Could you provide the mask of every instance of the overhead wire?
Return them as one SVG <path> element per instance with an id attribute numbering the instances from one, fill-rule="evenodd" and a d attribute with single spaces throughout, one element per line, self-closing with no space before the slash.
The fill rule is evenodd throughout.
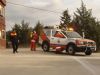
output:
<path id="1" fill-rule="evenodd" d="M 23 7 L 28 8 L 34 9 L 47 12 L 50 13 L 62 14 L 61 13 L 61 12 L 54 11 L 45 9 L 37 8 L 32 6 L 31 8 L 31 6 L 27 6 L 22 4 L 12 3 L 14 2 L 5 1 L 9 4 L 10 4 Z M 12 28 L 11 24 L 10 27 Z"/>
<path id="2" fill-rule="evenodd" d="M 9 1 L 6 2 L 13 5 L 22 6 L 23 7 L 35 9 L 48 12 L 56 13 L 61 14 L 61 12 L 53 11 L 45 9 L 38 8 L 31 6 L 33 7 L 24 5 L 11 2 L 7 2 Z"/>

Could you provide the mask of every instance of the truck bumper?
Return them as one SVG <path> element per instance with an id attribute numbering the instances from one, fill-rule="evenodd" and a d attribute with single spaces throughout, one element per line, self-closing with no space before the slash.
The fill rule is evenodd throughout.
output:
<path id="1" fill-rule="evenodd" d="M 77 50 L 75 51 L 80 52 L 86 52 L 84 51 L 89 50 L 96 51 L 96 47 L 92 47 L 82 46 L 81 47 L 77 47 Z"/>

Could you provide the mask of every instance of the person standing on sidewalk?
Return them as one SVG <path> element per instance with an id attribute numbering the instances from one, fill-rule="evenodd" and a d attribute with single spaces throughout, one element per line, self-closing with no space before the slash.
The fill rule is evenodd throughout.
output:
<path id="1" fill-rule="evenodd" d="M 18 45 L 19 39 L 18 41 L 18 36 L 15 30 L 13 30 L 10 34 L 11 44 L 12 42 L 13 53 L 18 53 L 17 48 L 18 50 Z"/>
<path id="2" fill-rule="evenodd" d="M 31 51 L 36 51 L 36 44 L 38 40 L 38 36 L 35 30 L 32 35 L 31 44 Z"/>

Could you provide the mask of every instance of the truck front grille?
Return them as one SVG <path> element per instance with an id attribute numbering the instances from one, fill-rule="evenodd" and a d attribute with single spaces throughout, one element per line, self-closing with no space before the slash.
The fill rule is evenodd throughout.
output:
<path id="1" fill-rule="evenodd" d="M 87 42 L 87 46 L 95 46 L 95 43 L 93 42 Z"/>

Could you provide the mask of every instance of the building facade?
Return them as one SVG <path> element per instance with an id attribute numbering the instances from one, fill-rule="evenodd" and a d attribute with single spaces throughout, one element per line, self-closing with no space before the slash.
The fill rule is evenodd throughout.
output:
<path id="1" fill-rule="evenodd" d="M 6 32 L 5 27 L 6 29 L 5 20 L 5 12 L 6 0 L 0 0 L 0 48 L 6 48 L 6 33 L 5 35 Z"/>

